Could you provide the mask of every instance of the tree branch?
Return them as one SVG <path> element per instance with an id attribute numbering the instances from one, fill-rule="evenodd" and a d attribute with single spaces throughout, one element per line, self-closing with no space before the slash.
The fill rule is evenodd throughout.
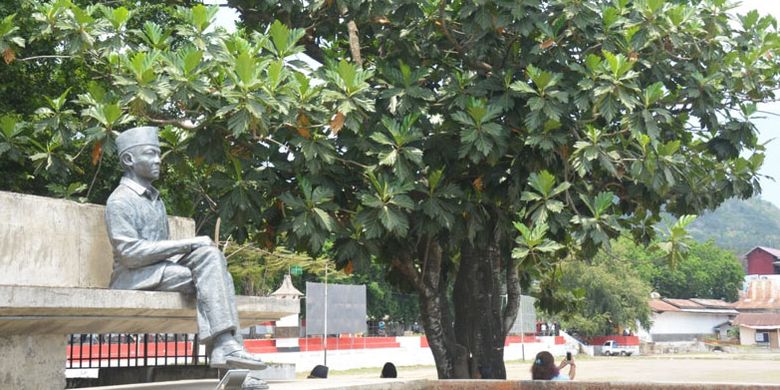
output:
<path id="1" fill-rule="evenodd" d="M 441 0 L 439 10 L 440 22 L 440 26 L 443 33 L 448 40 L 454 47 L 461 57 L 463 57 L 466 62 L 472 62 L 474 66 L 484 71 L 489 72 L 493 70 L 493 67 L 485 62 L 477 60 L 473 61 L 469 61 L 464 48 L 454 37 L 451 33 L 447 25 L 446 18 L 446 0 Z"/>
<path id="2" fill-rule="evenodd" d="M 350 49 L 352 57 L 356 64 L 362 67 L 363 61 L 361 56 L 360 45 L 357 26 L 354 20 L 350 20 L 347 24 L 348 29 L 349 41 Z"/>
<path id="3" fill-rule="evenodd" d="M 149 121 L 158 124 L 171 124 L 177 127 L 189 130 L 193 130 L 198 128 L 199 126 L 194 124 L 190 119 L 160 119 L 148 117 Z"/>
<path id="4" fill-rule="evenodd" d="M 36 56 L 24 58 L 17 58 L 14 60 L 19 61 L 28 61 L 42 59 L 64 59 L 77 58 L 77 56 L 65 55 L 44 55 L 40 56 Z"/>
<path id="5" fill-rule="evenodd" d="M 419 272 L 415 269 L 411 260 L 406 257 L 402 258 L 394 258 L 391 262 L 393 266 L 399 270 L 410 279 L 412 283 L 417 290 L 419 294 L 424 294 L 426 291 L 424 283 L 423 283 Z"/>

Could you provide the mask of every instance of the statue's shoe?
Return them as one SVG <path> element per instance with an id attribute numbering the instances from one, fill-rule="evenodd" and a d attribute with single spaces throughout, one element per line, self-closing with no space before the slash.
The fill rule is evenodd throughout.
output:
<path id="1" fill-rule="evenodd" d="M 225 353 L 223 348 L 215 348 L 211 356 L 210 366 L 213 368 L 226 369 L 238 369 L 261 370 L 265 369 L 267 366 L 260 358 L 250 353 L 246 352 L 243 348 Z"/>

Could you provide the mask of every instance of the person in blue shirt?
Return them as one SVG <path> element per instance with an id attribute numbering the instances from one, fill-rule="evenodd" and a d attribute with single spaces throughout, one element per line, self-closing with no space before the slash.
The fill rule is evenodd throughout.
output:
<path id="1" fill-rule="evenodd" d="M 542 351 L 537 354 L 531 368 L 532 379 L 537 380 L 543 380 L 564 381 L 573 380 L 576 374 L 576 365 L 573 360 L 568 360 L 564 359 L 557 367 L 555 364 L 554 358 L 550 352 L 546 351 Z M 565 366 L 570 366 L 568 374 L 564 374 L 560 372 Z"/>

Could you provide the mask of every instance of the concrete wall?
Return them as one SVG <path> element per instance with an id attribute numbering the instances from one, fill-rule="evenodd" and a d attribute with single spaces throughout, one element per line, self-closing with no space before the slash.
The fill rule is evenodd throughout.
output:
<path id="1" fill-rule="evenodd" d="M 739 336 L 741 345 L 755 345 L 756 343 L 755 338 L 756 332 L 753 328 L 741 327 L 740 328 Z"/>
<path id="2" fill-rule="evenodd" d="M 0 336 L 0 389 L 17 389 L 21 390 L 46 389 L 65 389 L 65 377 L 64 354 L 66 343 L 66 336 L 60 335 L 35 335 L 33 336 Z"/>
<path id="3" fill-rule="evenodd" d="M 757 330 L 755 329 L 740 326 L 740 333 L 739 331 L 740 343 L 742 345 L 756 345 L 756 333 L 767 333 L 769 338 L 769 347 L 775 349 L 780 347 L 780 329 Z"/>
<path id="4" fill-rule="evenodd" d="M 0 191 L 0 285 L 52 286 L 71 287 L 108 287 L 113 262 L 111 245 L 108 240 L 104 219 L 104 206 L 78 203 L 72 201 Z M 172 238 L 192 237 L 195 233 L 194 221 L 185 218 L 171 217 L 170 224 Z"/>

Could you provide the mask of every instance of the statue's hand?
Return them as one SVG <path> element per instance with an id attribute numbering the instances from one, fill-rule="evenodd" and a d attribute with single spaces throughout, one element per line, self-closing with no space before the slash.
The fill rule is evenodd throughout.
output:
<path id="1" fill-rule="evenodd" d="M 208 246 L 216 246 L 216 245 L 209 236 L 198 236 L 191 239 L 190 240 L 190 244 L 191 250 L 194 250 L 201 247 Z"/>

